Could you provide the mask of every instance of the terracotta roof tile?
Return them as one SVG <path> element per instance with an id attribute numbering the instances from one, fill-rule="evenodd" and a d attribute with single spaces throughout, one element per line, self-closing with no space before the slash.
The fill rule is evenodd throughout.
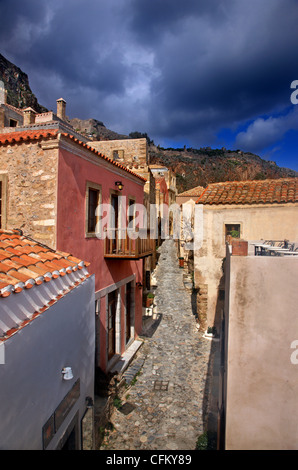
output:
<path id="1" fill-rule="evenodd" d="M 238 181 L 217 183 L 209 184 L 203 192 L 196 202 L 199 204 L 214 205 L 242 204 L 244 205 L 253 204 L 293 203 L 298 202 L 298 178 L 283 178 L 279 179 L 272 179 L 248 181 Z"/>
<path id="2" fill-rule="evenodd" d="M 90 264 L 69 255 L 58 251 L 54 251 L 41 245 L 37 242 L 20 234 L 16 231 L 8 231 L 0 230 L 0 297 L 6 297 L 13 293 L 19 292 L 26 288 L 31 288 L 34 284 L 39 285 L 43 283 L 78 270 L 88 266 Z"/>
<path id="3" fill-rule="evenodd" d="M 201 186 L 197 186 L 197 187 L 192 188 L 181 193 L 176 196 L 178 197 L 182 196 L 189 197 L 198 197 L 202 194 L 205 189 L 205 188 Z"/>

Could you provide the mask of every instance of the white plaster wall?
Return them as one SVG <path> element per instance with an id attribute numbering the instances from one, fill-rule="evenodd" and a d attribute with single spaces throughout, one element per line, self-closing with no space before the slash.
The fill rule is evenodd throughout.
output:
<path id="1" fill-rule="evenodd" d="M 92 276 L 63 297 L 29 324 L 5 341 L 5 363 L 0 365 L 0 450 L 39 450 L 43 449 L 42 438 L 42 427 L 79 377 L 81 386 L 80 397 L 71 411 L 67 415 L 63 424 L 47 448 L 55 449 L 67 427 L 78 411 L 80 421 L 86 411 L 85 400 L 86 396 L 94 397 L 94 355 L 95 347 L 94 304 L 94 277 Z M 72 367 L 74 378 L 68 381 L 63 380 L 61 372 L 64 366 Z M 13 295 L 16 302 L 22 303 L 22 296 L 25 292 Z"/>
<path id="2" fill-rule="evenodd" d="M 298 372 L 298 364 L 293 364 L 291 360 L 296 351 L 291 348 L 292 341 L 298 340 L 298 292 L 297 288 L 298 268 L 298 260 L 294 258 L 266 257 L 243 257 L 231 256 L 230 279 L 228 293 L 229 306 L 227 326 L 227 356 L 226 427 L 226 450 L 277 450 L 298 450 L 298 410 L 297 406 L 298 386 L 297 376 Z"/>
<path id="3" fill-rule="evenodd" d="M 219 283 L 223 274 L 222 269 L 222 261 L 225 256 L 225 224 L 237 223 L 241 225 L 241 238 L 245 240 L 252 240 L 269 239 L 282 240 L 287 239 L 293 242 L 298 242 L 298 205 L 292 204 L 280 205 L 275 205 L 266 206 L 264 205 L 246 206 L 204 206 L 203 211 L 203 226 L 204 238 L 202 248 L 195 250 L 194 256 L 195 278 L 196 288 L 201 284 L 208 284 L 208 325 L 212 325 L 215 318 L 215 310 L 217 302 Z"/>

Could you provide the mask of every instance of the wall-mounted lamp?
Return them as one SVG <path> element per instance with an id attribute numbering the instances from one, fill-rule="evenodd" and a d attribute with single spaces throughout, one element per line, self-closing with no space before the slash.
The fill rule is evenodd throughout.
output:
<path id="1" fill-rule="evenodd" d="M 66 380 L 71 380 L 73 377 L 73 373 L 71 367 L 64 367 L 62 370 L 63 379 Z"/>
<path id="2" fill-rule="evenodd" d="M 120 181 L 116 181 L 115 184 L 120 192 L 121 190 L 122 192 L 122 190 L 124 186 L 122 182 Z"/>
<path id="3" fill-rule="evenodd" d="M 140 290 L 143 286 L 141 282 L 137 282 L 136 284 L 137 288 L 138 286 Z"/>
<path id="4" fill-rule="evenodd" d="M 86 406 L 88 409 L 93 408 L 94 405 L 92 397 L 88 396 L 87 396 L 85 400 L 86 402 Z"/>

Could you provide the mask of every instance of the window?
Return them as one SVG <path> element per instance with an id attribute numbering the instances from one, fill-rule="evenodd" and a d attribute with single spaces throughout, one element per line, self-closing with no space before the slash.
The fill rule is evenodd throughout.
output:
<path id="1" fill-rule="evenodd" d="M 240 238 L 240 224 L 226 224 L 225 227 L 225 238 L 227 238 L 227 236 L 231 236 L 234 238 Z"/>
<path id="2" fill-rule="evenodd" d="M 10 119 L 9 127 L 17 127 L 18 122 L 16 120 L 12 119 Z"/>
<path id="3" fill-rule="evenodd" d="M 0 227 L 1 229 L 5 229 L 6 225 L 6 197 L 7 179 L 7 175 L 3 174 L 0 174 Z"/>
<path id="4" fill-rule="evenodd" d="M 114 150 L 113 153 L 113 160 L 123 160 L 124 158 L 124 150 Z"/>
<path id="5" fill-rule="evenodd" d="M 101 201 L 101 190 L 100 186 L 93 183 L 87 183 L 86 194 L 86 236 L 96 236 L 96 234 L 99 230 L 98 224 L 99 220 L 99 216 L 97 213 L 97 208 Z"/>
<path id="6" fill-rule="evenodd" d="M 135 204 L 135 200 L 131 198 L 129 198 L 128 203 L 128 224 L 129 228 L 134 228 L 135 212 L 135 207 L 133 207 Z"/>

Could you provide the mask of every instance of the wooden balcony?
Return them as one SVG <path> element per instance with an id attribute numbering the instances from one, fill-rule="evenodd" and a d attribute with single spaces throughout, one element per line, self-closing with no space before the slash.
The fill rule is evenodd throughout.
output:
<path id="1" fill-rule="evenodd" d="M 152 255 L 156 241 L 150 238 L 149 230 L 145 229 L 134 229 L 136 230 L 122 229 L 108 229 L 106 232 L 104 255 L 105 258 L 130 259 L 140 259 Z"/>

